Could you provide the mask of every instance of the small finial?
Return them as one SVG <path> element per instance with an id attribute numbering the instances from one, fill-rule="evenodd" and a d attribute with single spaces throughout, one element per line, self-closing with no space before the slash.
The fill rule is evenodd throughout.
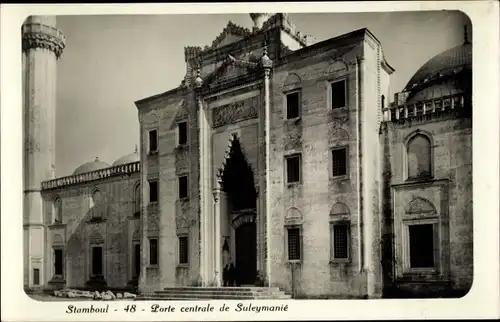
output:
<path id="1" fill-rule="evenodd" d="M 261 65 L 266 69 L 270 69 L 272 66 L 272 62 L 270 58 L 268 57 L 268 53 L 267 42 L 265 42 L 264 45 L 263 51 L 263 55 L 261 59 Z"/>
<path id="2" fill-rule="evenodd" d="M 201 69 L 199 65 L 198 66 L 196 72 L 195 86 L 198 88 L 202 87 L 203 81 L 201 77 Z"/>
<path id="3" fill-rule="evenodd" d="M 469 44 L 470 42 L 468 36 L 468 34 L 467 25 L 464 25 L 464 44 Z"/>
<path id="4" fill-rule="evenodd" d="M 99 157 L 95 157 L 95 160 L 96 162 L 99 161 Z"/>
<path id="5" fill-rule="evenodd" d="M 136 143 L 135 148 L 135 153 L 138 153 L 138 146 Z"/>

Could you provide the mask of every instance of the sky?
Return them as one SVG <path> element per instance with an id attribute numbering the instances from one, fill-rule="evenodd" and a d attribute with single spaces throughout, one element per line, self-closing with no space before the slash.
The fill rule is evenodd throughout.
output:
<path id="1" fill-rule="evenodd" d="M 70 175 L 77 167 L 98 157 L 109 164 L 126 154 L 132 153 L 139 142 L 138 112 L 134 102 L 140 99 L 161 93 L 178 86 L 185 75 L 184 46 L 209 46 L 225 27 L 229 21 L 250 29 L 253 24 L 248 14 L 215 14 L 211 15 L 139 15 L 57 16 L 57 26 L 66 35 L 66 48 L 57 66 L 56 157 L 56 177 Z M 288 15 L 301 33 L 313 35 L 318 42 L 366 27 L 381 41 L 386 60 L 397 71 L 391 76 L 390 95 L 403 89 L 413 74 L 428 60 L 447 49 L 464 42 L 464 25 L 467 25 L 469 39 L 472 39 L 471 23 L 467 16 L 459 12 L 434 11 L 430 12 L 353 13 L 296 13 Z"/>

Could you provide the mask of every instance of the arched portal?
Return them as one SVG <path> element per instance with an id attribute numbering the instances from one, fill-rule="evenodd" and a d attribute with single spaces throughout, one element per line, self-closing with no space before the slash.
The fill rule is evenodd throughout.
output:
<path id="1" fill-rule="evenodd" d="M 229 221 L 234 231 L 234 242 L 233 244 L 235 257 L 234 260 L 234 277 L 237 285 L 254 285 L 257 272 L 257 232 L 255 219 L 256 217 L 256 193 L 252 168 L 247 162 L 238 139 L 235 136 L 232 141 L 228 157 L 226 160 L 221 179 L 221 188 L 226 193 L 228 204 L 228 210 Z"/>

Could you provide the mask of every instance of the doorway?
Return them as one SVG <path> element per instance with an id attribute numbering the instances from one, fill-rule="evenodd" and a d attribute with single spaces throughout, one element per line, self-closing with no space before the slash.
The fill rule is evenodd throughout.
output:
<path id="1" fill-rule="evenodd" d="M 222 189 L 227 195 L 228 206 L 229 210 L 227 214 L 229 217 L 227 222 L 233 224 L 234 230 L 234 240 L 231 247 L 234 247 L 234 253 L 233 263 L 235 270 L 233 276 L 237 285 L 254 285 L 257 271 L 257 230 L 255 222 L 257 192 L 255 188 L 253 170 L 246 160 L 245 156 L 242 151 L 239 139 L 234 135 L 231 141 L 229 156 L 226 161 L 222 174 Z"/>
<path id="2" fill-rule="evenodd" d="M 235 247 L 237 276 L 236 277 L 237 285 L 254 285 L 257 271 L 256 266 L 257 258 L 256 247 L 257 249 L 256 238 L 256 227 L 255 222 L 249 222 L 238 227 L 235 231 Z"/>

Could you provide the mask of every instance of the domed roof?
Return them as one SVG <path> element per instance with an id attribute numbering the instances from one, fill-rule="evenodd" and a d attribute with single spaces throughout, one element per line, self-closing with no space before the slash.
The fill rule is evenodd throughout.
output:
<path id="1" fill-rule="evenodd" d="M 94 171 L 106 168 L 110 166 L 108 163 L 101 161 L 97 158 L 94 161 L 85 163 L 78 167 L 73 173 L 73 175 L 77 175 L 80 174 Z"/>
<path id="2" fill-rule="evenodd" d="M 472 69 L 472 44 L 466 39 L 463 44 L 452 48 L 437 55 L 428 61 L 415 73 L 406 86 L 404 91 L 410 91 L 414 86 L 422 84 L 438 76 L 443 76 L 451 73 L 458 72 L 464 69 Z"/>
<path id="3" fill-rule="evenodd" d="M 137 146 L 136 145 L 135 151 L 132 153 L 126 155 L 116 160 L 113 164 L 113 166 L 116 166 L 140 161 L 140 155 L 139 155 Z"/>

